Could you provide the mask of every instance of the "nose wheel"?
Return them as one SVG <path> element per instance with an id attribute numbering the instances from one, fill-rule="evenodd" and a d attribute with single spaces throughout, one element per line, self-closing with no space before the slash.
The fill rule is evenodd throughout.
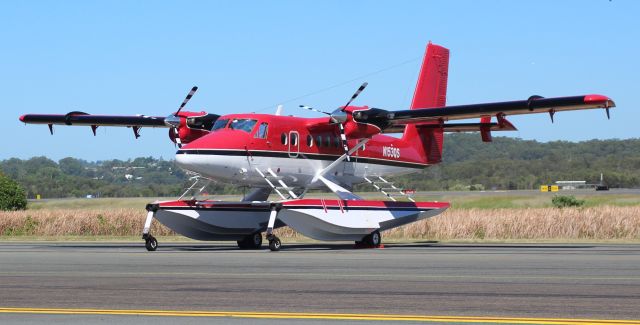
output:
<path id="1" fill-rule="evenodd" d="M 158 204 L 148 204 L 145 209 L 148 211 L 143 230 L 142 239 L 146 240 L 145 241 L 145 246 L 148 251 L 154 251 L 157 249 L 158 243 L 155 237 L 150 234 L 151 223 L 154 217 L 154 213 L 158 210 Z"/>
<path id="2" fill-rule="evenodd" d="M 145 241 L 145 246 L 148 251 L 154 251 L 157 249 L 158 245 L 156 238 L 149 234 L 146 235 L 142 237 Z"/>
<path id="3" fill-rule="evenodd" d="M 277 210 L 276 206 L 272 206 L 266 232 L 266 238 L 269 242 L 269 247 L 271 251 L 279 251 L 281 247 L 281 242 L 279 238 L 273 234 L 273 230 L 275 222 L 277 215 Z"/>

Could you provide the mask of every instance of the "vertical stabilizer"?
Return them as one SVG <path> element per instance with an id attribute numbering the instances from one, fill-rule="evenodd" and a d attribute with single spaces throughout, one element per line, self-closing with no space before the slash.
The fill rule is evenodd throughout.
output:
<path id="1" fill-rule="evenodd" d="M 446 102 L 449 58 L 449 50 L 441 46 L 429 43 L 427 47 L 416 86 L 410 109 L 426 109 L 445 106 Z M 404 132 L 403 139 L 416 148 L 417 151 L 425 157 L 426 163 L 437 163 L 442 160 L 443 140 L 443 133 L 442 129 L 422 128 L 418 125 L 407 125 Z M 433 124 L 439 122 L 431 122 L 426 124 Z"/>

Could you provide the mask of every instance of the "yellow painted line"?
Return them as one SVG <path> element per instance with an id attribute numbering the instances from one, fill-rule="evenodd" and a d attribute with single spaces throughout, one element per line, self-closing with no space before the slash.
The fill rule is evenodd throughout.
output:
<path id="1" fill-rule="evenodd" d="M 541 318 L 484 317 L 466 316 L 434 316 L 412 315 L 376 314 L 346 314 L 310 313 L 262 312 L 218 311 L 137 310 L 100 309 L 83 309 L 71 308 L 67 309 L 55 308 L 18 308 L 6 307 L 0 309 L 0 313 L 45 314 L 90 315 L 126 315 L 151 316 L 198 317 L 220 317 L 266 319 L 307 319 L 389 321 L 437 322 L 444 323 L 487 323 L 510 324 L 537 324 L 560 325 L 584 325 L 588 324 L 601 325 L 640 325 L 640 320 L 611 320 L 589 319 Z"/>

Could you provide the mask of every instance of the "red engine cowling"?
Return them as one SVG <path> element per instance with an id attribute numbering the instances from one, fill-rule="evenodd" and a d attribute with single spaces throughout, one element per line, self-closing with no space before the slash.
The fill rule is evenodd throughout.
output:
<path id="1" fill-rule="evenodd" d="M 169 128 L 169 137 L 174 143 L 181 144 L 185 144 L 193 141 L 209 133 L 213 125 L 219 116 L 214 114 L 208 114 L 205 112 L 190 112 L 184 111 L 179 114 L 180 122 L 178 128 Z"/>
<path id="2" fill-rule="evenodd" d="M 369 138 L 375 135 L 380 133 L 381 129 L 376 126 L 371 124 L 359 123 L 352 120 L 354 119 L 348 119 L 344 124 L 345 134 L 348 139 L 356 138 L 360 139 L 361 138 Z"/>
<path id="3" fill-rule="evenodd" d="M 366 106 L 358 107 L 349 106 L 345 110 L 347 113 L 347 118 L 343 125 L 344 125 L 345 133 L 346 137 L 350 139 L 353 138 L 369 138 L 381 132 L 381 129 L 375 125 L 367 123 L 359 123 L 353 120 L 353 112 L 360 110 L 366 110 L 370 109 Z"/>

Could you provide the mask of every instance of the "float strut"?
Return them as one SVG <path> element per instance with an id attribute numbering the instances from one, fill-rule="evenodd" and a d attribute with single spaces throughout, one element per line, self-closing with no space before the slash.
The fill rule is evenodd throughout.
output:
<path id="1" fill-rule="evenodd" d="M 272 205 L 266 233 L 266 238 L 269 242 L 269 247 L 271 251 L 279 251 L 281 247 L 281 242 L 279 238 L 273 234 L 273 230 L 275 222 L 277 215 L 278 209 L 276 205 Z"/>
<path id="2" fill-rule="evenodd" d="M 158 245 L 157 240 L 150 233 L 151 222 L 153 221 L 154 215 L 158 208 L 158 204 L 147 204 L 146 210 L 148 211 L 144 226 L 142 235 L 142 239 L 145 240 L 145 246 L 148 251 L 155 251 Z"/>

